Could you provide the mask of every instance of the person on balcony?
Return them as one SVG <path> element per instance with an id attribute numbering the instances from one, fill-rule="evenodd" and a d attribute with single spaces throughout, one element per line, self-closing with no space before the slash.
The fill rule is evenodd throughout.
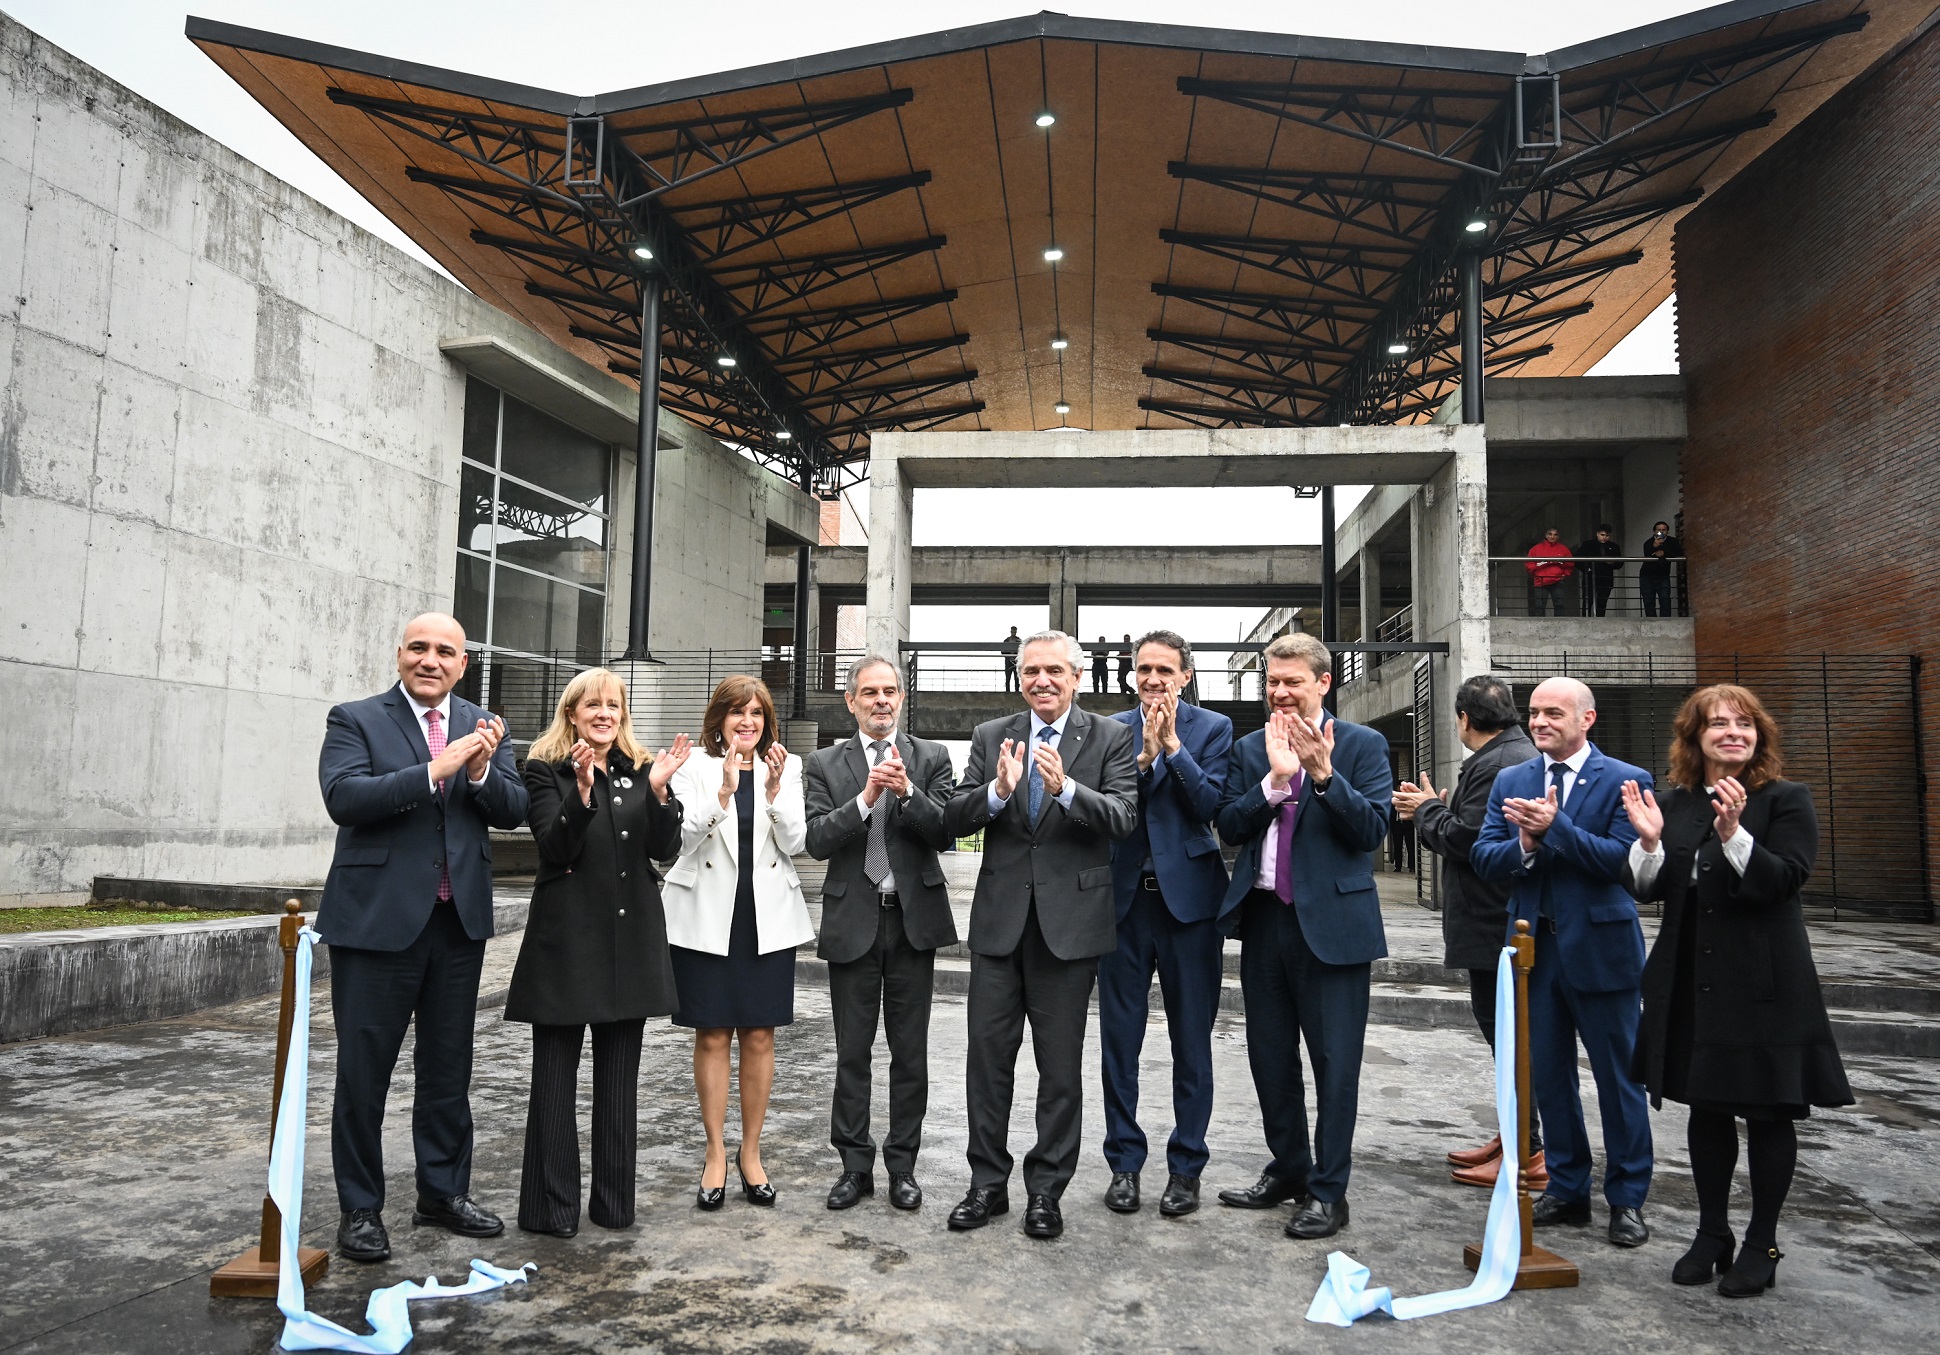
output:
<path id="1" fill-rule="evenodd" d="M 1098 646 L 1092 653 L 1091 666 L 1092 691 L 1096 694 L 1104 694 L 1108 692 L 1113 654 L 1108 647 L 1107 636 L 1099 635 Z"/>
<path id="2" fill-rule="evenodd" d="M 1598 561 L 1580 568 L 1583 616 L 1606 616 L 1608 600 L 1613 589 L 1616 574 L 1623 565 L 1602 561 L 1620 557 L 1621 547 L 1614 539 L 1613 529 L 1608 523 L 1598 525 L 1594 536 L 1580 544 L 1575 551 L 1576 557 Z"/>
<path id="3" fill-rule="evenodd" d="M 1530 577 L 1529 616 L 1544 616 L 1547 608 L 1559 617 L 1564 615 L 1564 587 L 1575 571 L 1572 553 L 1561 541 L 1559 529 L 1553 527 L 1546 530 L 1543 539 L 1529 549 L 1525 567 Z"/>
<path id="4" fill-rule="evenodd" d="M 1683 549 L 1680 541 L 1670 534 L 1670 526 L 1665 520 L 1654 523 L 1653 535 L 1645 541 L 1641 554 L 1646 558 L 1639 568 L 1640 587 L 1642 594 L 1644 615 L 1648 617 L 1668 617 L 1674 615 L 1671 585 L 1672 561 L 1683 558 Z"/>

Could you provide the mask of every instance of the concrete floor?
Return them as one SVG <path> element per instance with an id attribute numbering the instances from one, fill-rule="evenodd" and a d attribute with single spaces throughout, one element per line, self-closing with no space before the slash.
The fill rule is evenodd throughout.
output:
<path id="1" fill-rule="evenodd" d="M 1666 1280 L 1695 1223 L 1679 1112 L 1657 1116 L 1661 1166 L 1648 1212 L 1658 1237 L 1638 1252 L 1613 1249 L 1597 1227 L 1543 1238 L 1583 1266 L 1583 1286 L 1406 1325 L 1373 1318 L 1348 1335 L 1301 1320 L 1335 1244 L 1403 1294 L 1463 1285 L 1460 1245 L 1480 1235 L 1486 1196 L 1447 1182 L 1441 1152 L 1485 1138 L 1494 1123 L 1485 1048 L 1470 1032 L 1375 1027 L 1370 1034 L 1349 1228 L 1331 1245 L 1283 1239 L 1284 1212 L 1251 1215 L 1210 1206 L 1185 1221 L 1105 1211 L 1096 1082 L 1087 1090 L 1087 1153 L 1066 1201 L 1067 1235 L 1053 1244 L 1024 1239 L 1017 1214 L 970 1236 L 947 1233 L 943 1219 L 966 1185 L 962 1088 L 963 1002 L 940 998 L 932 1030 L 934 1080 L 921 1212 L 901 1215 L 882 1198 L 840 1215 L 821 1205 L 837 1164 L 825 1136 L 833 1051 L 825 992 L 802 988 L 797 1023 L 779 1036 L 780 1070 L 764 1157 L 782 1198 L 772 1212 L 739 1201 L 710 1216 L 691 1207 L 701 1150 L 683 1033 L 651 1027 L 642 1075 L 641 1193 L 636 1227 L 563 1241 L 516 1233 L 480 1245 L 409 1224 L 408 1103 L 395 1094 L 389 1127 L 394 1261 L 366 1268 L 335 1259 L 311 1306 L 357 1328 L 369 1289 L 431 1272 L 455 1281 L 471 1256 L 541 1267 L 533 1284 L 486 1297 L 414 1305 L 421 1351 L 1274 1350 L 1315 1343 L 1372 1342 L 1385 1351 L 1439 1350 L 1452 1341 L 1504 1350 L 1850 1351 L 1931 1350 L 1940 1309 L 1940 1177 L 1929 1161 L 1940 1116 L 1940 1066 L 1919 1060 L 1851 1059 L 1860 1107 L 1816 1116 L 1803 1127 L 1802 1171 L 1783 1227 L 1780 1287 L 1760 1300 L 1734 1303 Z M 280 1323 L 269 1301 L 210 1300 L 206 1274 L 249 1242 L 262 1185 L 274 1004 L 265 998 L 182 1018 L 0 1048 L 0 1351 L 260 1352 L 272 1348 Z M 508 1216 L 515 1208 L 528 1049 L 526 1030 L 481 1014 L 474 1102 L 478 1125 L 476 1195 Z M 1264 1160 L 1240 1025 L 1224 1016 L 1216 1036 L 1219 1089 L 1206 1191 L 1253 1179 Z M 326 1146 L 332 1054 L 326 990 L 317 992 L 306 1237 L 329 1247 L 336 1222 Z M 520 938 L 494 941 L 485 986 L 503 983 Z M 1028 1145 L 1029 1057 L 1020 1075 L 1013 1149 Z M 1156 1018 L 1148 1043 L 1148 1086 L 1163 1087 L 1163 1030 Z M 1163 1094 L 1147 1128 L 1161 1142 L 1169 1116 Z"/>

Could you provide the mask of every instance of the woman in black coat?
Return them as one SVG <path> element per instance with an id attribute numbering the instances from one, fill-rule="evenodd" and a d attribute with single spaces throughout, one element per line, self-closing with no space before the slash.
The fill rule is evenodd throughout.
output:
<path id="1" fill-rule="evenodd" d="M 594 668 L 567 684 L 550 727 L 532 744 L 523 773 L 530 796 L 530 823 L 541 861 L 504 1018 L 533 1025 L 533 1064 L 518 1216 L 521 1229 L 565 1237 L 576 1234 L 580 1207 L 580 1169 L 575 1097 L 585 1027 L 592 1029 L 594 1083 L 590 1219 L 603 1228 L 628 1228 L 634 1217 L 638 1074 L 645 1017 L 671 1014 L 678 1006 L 658 882 L 649 862 L 676 857 L 683 811 L 666 787 L 688 752 L 686 735 L 651 762 L 633 737 L 623 682 L 610 671 Z"/>
<path id="2" fill-rule="evenodd" d="M 1830 1028 L 1803 918 L 1800 893 L 1816 859 L 1818 828 L 1808 788 L 1783 779 L 1777 726 L 1753 692 L 1736 685 L 1716 685 L 1692 693 L 1675 718 L 1667 790 L 1661 802 L 1631 781 L 1623 786 L 1624 805 L 1639 837 L 1630 854 L 1628 886 L 1639 901 L 1663 900 L 1663 922 L 1643 976 L 1643 1011 L 1632 1071 L 1659 1106 L 1665 1098 L 1690 1105 L 1688 1144 L 1700 1212 L 1697 1238 L 1672 1271 L 1676 1284 L 1703 1284 L 1720 1272 L 1719 1293 L 1732 1297 L 1756 1296 L 1775 1283 L 1778 1217 L 1795 1172 L 1797 1150 L 1794 1124 L 1814 1106 L 1850 1105 L 1853 1099 Z M 1737 1258 L 1726 1206 L 1738 1155 L 1737 1119 L 1746 1120 L 1752 1210 Z"/>

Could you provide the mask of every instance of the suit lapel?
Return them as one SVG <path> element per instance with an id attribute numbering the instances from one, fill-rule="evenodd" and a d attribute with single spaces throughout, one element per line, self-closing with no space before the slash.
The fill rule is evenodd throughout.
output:
<path id="1" fill-rule="evenodd" d="M 731 796 L 725 813 L 729 823 L 728 830 L 721 835 L 729 857 L 739 869 L 738 855 L 739 843 L 738 804 L 735 797 Z M 715 761 L 716 776 L 711 790 L 718 805 L 718 794 L 725 780 L 726 761 L 724 757 Z M 741 775 L 744 780 L 755 772 L 744 770 Z M 759 766 L 753 771 L 760 771 Z"/>
<path id="2" fill-rule="evenodd" d="M 410 703 L 399 688 L 393 688 L 385 701 L 386 706 L 420 762 L 429 763 L 431 758 L 420 723 Z"/>
<path id="3" fill-rule="evenodd" d="M 870 770 L 867 755 L 863 748 L 859 734 L 856 738 L 845 741 L 841 759 L 855 784 L 855 793 L 860 794 L 866 785 Z"/>
<path id="4" fill-rule="evenodd" d="M 1579 798 L 1592 788 L 1605 771 L 1605 761 L 1599 750 L 1592 744 L 1590 754 L 1579 771 L 1570 792 L 1570 801 L 1580 809 L 1585 802 Z"/>

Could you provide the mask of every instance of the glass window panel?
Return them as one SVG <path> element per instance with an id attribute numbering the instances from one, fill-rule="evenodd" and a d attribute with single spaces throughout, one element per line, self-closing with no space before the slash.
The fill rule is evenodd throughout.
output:
<path id="1" fill-rule="evenodd" d="M 488 697 L 484 705 L 506 722 L 508 735 L 517 743 L 526 743 L 535 738 L 549 725 L 559 693 L 572 674 L 568 669 L 494 653 L 474 657 L 474 666 L 482 666 L 489 656 L 491 678 L 485 685 Z"/>
<path id="2" fill-rule="evenodd" d="M 492 540 L 493 498 L 493 477 L 490 472 L 466 463 L 461 466 L 459 546 L 463 548 L 490 555 Z"/>
<path id="3" fill-rule="evenodd" d="M 496 536 L 498 557 L 587 586 L 604 589 L 606 578 L 606 521 L 585 509 L 511 481 L 500 480 Z"/>
<path id="4" fill-rule="evenodd" d="M 605 444 L 508 396 L 506 400 L 501 470 L 596 511 L 604 511 L 609 477 L 610 450 Z"/>
<path id="5" fill-rule="evenodd" d="M 458 555 L 453 616 L 465 630 L 469 642 L 486 643 L 489 639 L 487 620 L 489 574 L 491 567 L 487 561 L 462 553 Z"/>
<path id="6" fill-rule="evenodd" d="M 515 570 L 498 569 L 492 626 L 492 641 L 495 646 L 543 654 L 551 649 L 551 593 L 555 585 L 547 580 Z"/>
<path id="7" fill-rule="evenodd" d="M 605 599 L 602 594 L 580 591 L 577 598 L 577 647 L 581 661 L 596 662 L 604 653 L 604 629 Z"/>
<path id="8" fill-rule="evenodd" d="M 462 450 L 464 456 L 487 465 L 496 465 L 496 438 L 499 392 L 475 377 L 467 379 Z"/>

